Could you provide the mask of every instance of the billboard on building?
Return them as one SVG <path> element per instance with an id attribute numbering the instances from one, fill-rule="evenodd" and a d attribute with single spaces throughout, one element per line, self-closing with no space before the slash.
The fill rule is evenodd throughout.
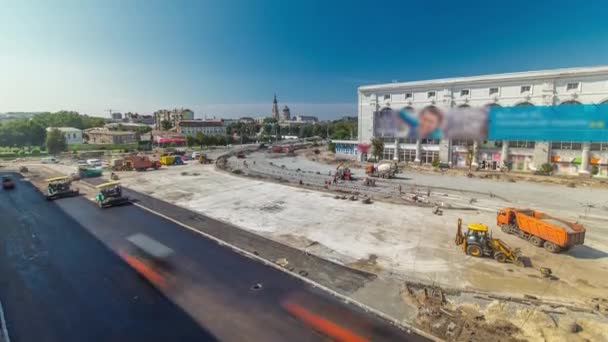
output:
<path id="1" fill-rule="evenodd" d="M 374 136 L 388 138 L 409 138 L 432 139 L 466 139 L 483 140 L 487 139 L 487 131 L 488 113 L 485 108 L 464 107 L 452 108 L 445 110 L 435 106 L 427 106 L 416 112 L 410 108 L 404 108 L 400 110 L 395 110 L 388 108 L 382 110 L 374 113 Z"/>
<path id="2" fill-rule="evenodd" d="M 600 142 L 608 141 L 608 104 L 596 105 L 527 106 L 501 107 L 458 107 L 445 110 L 435 106 L 427 106 L 418 111 L 408 108 L 397 110 L 386 108 L 374 113 L 374 136 L 385 138 L 446 139 L 493 140 L 561 141 Z"/>
<path id="3" fill-rule="evenodd" d="M 608 141 L 608 103 L 598 105 L 571 105 L 549 106 L 530 106 L 498 107 L 492 108 L 489 114 L 489 130 L 488 135 L 490 140 L 517 140 L 550 141 L 603 142 Z"/>

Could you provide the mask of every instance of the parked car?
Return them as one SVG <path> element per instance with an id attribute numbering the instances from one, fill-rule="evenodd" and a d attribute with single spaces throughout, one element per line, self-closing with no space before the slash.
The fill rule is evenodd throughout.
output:
<path id="1" fill-rule="evenodd" d="M 191 153 L 193 154 L 191 155 L 193 160 L 198 160 L 202 153 L 201 151 L 195 151 Z"/>
<path id="2" fill-rule="evenodd" d="M 41 163 L 46 164 L 53 164 L 58 162 L 58 160 L 54 157 L 44 157 L 46 158 L 42 158 Z"/>

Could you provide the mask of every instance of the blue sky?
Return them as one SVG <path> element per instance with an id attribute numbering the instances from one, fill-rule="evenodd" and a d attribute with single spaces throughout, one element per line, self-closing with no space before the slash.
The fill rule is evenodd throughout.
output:
<path id="1" fill-rule="evenodd" d="M 205 114 L 218 116 L 263 115 L 269 113 L 273 94 L 278 93 L 280 105 L 288 104 L 294 114 L 315 114 L 325 118 L 356 114 L 356 87 L 363 84 L 563 67 L 608 64 L 608 26 L 605 18 L 608 8 L 607 1 L 457 1 L 276 1 L 272 0 L 164 1 L 107 0 L 101 1 L 0 1 L 0 112 L 71 109 L 103 116 L 105 110 L 151 112 L 159 108 L 182 106 L 193 108 L 198 116 Z"/>

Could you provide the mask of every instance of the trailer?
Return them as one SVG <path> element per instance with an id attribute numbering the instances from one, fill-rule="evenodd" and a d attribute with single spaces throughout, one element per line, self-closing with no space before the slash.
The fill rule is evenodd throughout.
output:
<path id="1" fill-rule="evenodd" d="M 503 232 L 516 235 L 521 238 L 527 240 L 533 245 L 539 247 L 543 247 L 548 251 L 554 253 L 568 250 L 574 246 L 583 244 L 586 230 L 582 225 L 554 217 L 542 212 L 530 209 L 503 208 L 497 214 L 497 224 Z"/>

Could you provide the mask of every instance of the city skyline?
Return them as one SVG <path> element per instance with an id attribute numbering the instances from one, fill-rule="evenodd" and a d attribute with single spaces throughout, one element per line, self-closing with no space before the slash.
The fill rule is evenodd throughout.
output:
<path id="1" fill-rule="evenodd" d="M 5 2 L 0 17 L 0 51 L 9 52 L 0 54 L 0 112 L 73 110 L 93 115 L 108 116 L 107 109 L 125 112 L 151 113 L 160 108 L 189 107 L 201 118 L 204 114 L 226 117 L 266 115 L 271 111 L 272 94 L 277 93 L 281 104 L 289 106 L 294 115 L 315 115 L 323 120 L 357 113 L 357 87 L 368 84 L 580 66 L 600 65 L 608 59 L 608 31 L 602 23 L 608 4 L 598 1 L 575 7 L 565 1 L 539 2 L 517 1 L 502 5 L 472 0 L 465 6 L 452 2 L 438 4 L 387 2 L 377 14 L 370 14 L 364 2 L 284 2 L 268 0 L 253 3 L 245 1 L 184 1 L 173 4 L 162 1 L 107 1 Z"/>

